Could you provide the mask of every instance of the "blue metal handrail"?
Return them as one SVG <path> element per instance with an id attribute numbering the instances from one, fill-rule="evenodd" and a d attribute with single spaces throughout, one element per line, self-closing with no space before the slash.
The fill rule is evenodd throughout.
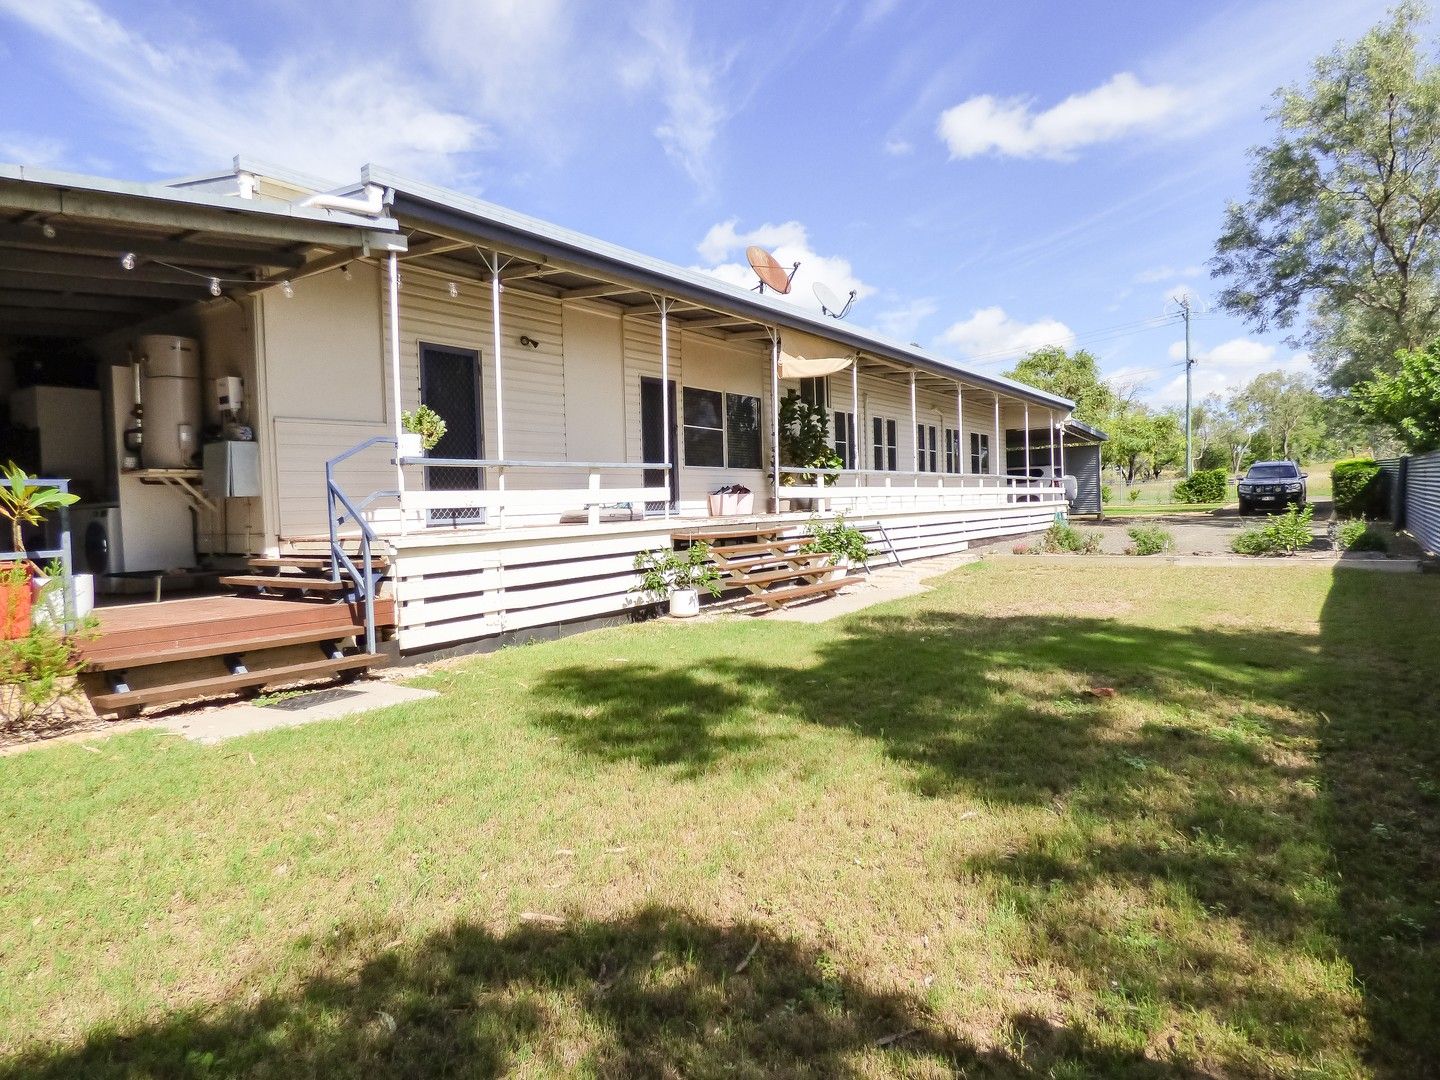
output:
<path id="1" fill-rule="evenodd" d="M 378 445 L 389 445 L 398 448 L 398 440 L 393 436 L 374 436 L 326 462 L 327 509 L 332 581 L 340 583 L 342 569 L 353 583 L 364 612 L 366 653 L 375 653 L 376 637 L 374 608 L 377 579 L 373 571 L 373 543 L 379 539 L 362 513 L 337 485 L 334 474 L 336 466 L 359 453 Z M 346 515 L 359 526 L 361 535 L 360 558 L 362 567 L 357 567 L 344 550 L 339 538 L 339 527 L 347 521 Z M 373 492 L 362 501 L 361 506 L 366 507 L 379 497 L 390 496 L 398 497 L 398 492 Z M 346 512 L 340 513 L 336 504 Z"/>
<path id="2" fill-rule="evenodd" d="M 62 593 L 64 601 L 63 626 L 67 632 L 73 631 L 78 621 L 75 601 L 68 506 L 61 506 L 59 510 L 60 532 L 60 546 L 56 549 L 45 549 L 30 551 L 0 551 L 0 562 L 26 561 L 37 562 L 48 562 L 59 558 L 62 568 Z M 27 482 L 34 486 L 58 488 L 62 493 L 69 493 L 69 479 L 31 478 Z M 0 479 L 0 486 L 8 488 L 12 486 L 7 480 Z"/>

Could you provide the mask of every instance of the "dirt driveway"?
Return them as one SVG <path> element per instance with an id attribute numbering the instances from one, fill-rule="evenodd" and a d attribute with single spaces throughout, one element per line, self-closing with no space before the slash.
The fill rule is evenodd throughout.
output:
<path id="1" fill-rule="evenodd" d="M 1209 513 L 1148 516 L 1144 518 L 1128 517 L 1113 517 L 1098 523 L 1074 522 L 1081 529 L 1097 528 L 1102 534 L 1102 552 L 1122 555 L 1131 542 L 1126 530 L 1140 524 L 1157 524 L 1170 531 L 1175 538 L 1175 554 L 1232 554 L 1231 540 L 1240 532 L 1264 522 L 1263 516 L 1240 517 L 1236 508 L 1226 508 Z M 1312 543 L 1312 550 L 1328 550 L 1324 524 L 1330 516 L 1330 503 L 1316 503 L 1315 521 L 1318 540 Z"/>

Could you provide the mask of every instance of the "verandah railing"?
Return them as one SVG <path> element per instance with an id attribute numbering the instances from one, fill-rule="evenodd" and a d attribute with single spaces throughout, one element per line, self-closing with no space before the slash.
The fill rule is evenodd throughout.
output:
<path id="1" fill-rule="evenodd" d="M 975 508 L 1030 503 L 1047 503 L 1063 508 L 1067 500 L 1063 478 L 1003 475 L 854 469 L 819 472 L 813 468 L 781 467 L 782 476 L 796 477 L 799 482 L 781 487 L 781 499 L 815 499 L 828 509 L 867 513 L 881 510 Z"/>

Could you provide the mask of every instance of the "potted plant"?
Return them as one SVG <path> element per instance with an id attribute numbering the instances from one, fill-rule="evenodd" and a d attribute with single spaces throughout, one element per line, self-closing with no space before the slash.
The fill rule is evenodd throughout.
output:
<path id="1" fill-rule="evenodd" d="M 414 411 L 402 412 L 401 421 L 403 431 L 399 443 L 399 454 L 401 458 L 418 457 L 433 449 L 445 435 L 448 427 L 442 417 L 427 405 L 420 404 Z"/>
<path id="2" fill-rule="evenodd" d="M 853 567 L 864 567 L 868 562 L 869 555 L 867 539 L 862 531 L 846 522 L 842 514 L 828 524 L 820 518 L 811 518 L 808 527 L 812 538 L 802 547 L 802 551 L 827 553 L 830 557 L 830 564 L 836 568 L 836 576 L 843 576 Z"/>
<path id="3" fill-rule="evenodd" d="M 781 486 L 824 484 L 834 480 L 833 471 L 842 468 L 844 463 L 830 445 L 827 413 L 824 407 L 804 401 L 793 388 L 784 395 L 780 407 L 780 463 L 782 467 L 814 468 L 821 471 L 814 474 L 785 473 L 781 475 Z M 809 506 L 809 500 L 795 500 Z"/>
<path id="4" fill-rule="evenodd" d="M 0 628 L 4 641 L 26 636 L 29 632 L 36 569 L 24 555 L 23 525 L 39 525 L 47 513 L 74 504 L 79 498 L 54 487 L 37 485 L 26 472 L 11 461 L 0 472 L 4 481 L 0 486 L 0 516 L 10 521 L 11 552 L 20 557 L 16 561 L 0 564 Z"/>
<path id="5" fill-rule="evenodd" d="M 686 550 L 663 549 L 643 551 L 636 555 L 634 564 L 642 579 L 635 590 L 654 603 L 668 598 L 671 616 L 690 617 L 699 613 L 698 589 L 705 588 L 713 596 L 719 596 L 721 591 L 719 573 L 710 561 L 708 544 L 696 541 Z"/>

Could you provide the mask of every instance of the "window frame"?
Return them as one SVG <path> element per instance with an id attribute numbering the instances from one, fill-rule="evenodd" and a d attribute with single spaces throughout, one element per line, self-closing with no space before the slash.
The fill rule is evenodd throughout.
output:
<path id="1" fill-rule="evenodd" d="M 989 475 L 988 467 L 993 459 L 991 455 L 990 436 L 987 432 L 970 431 L 970 440 L 971 472 L 976 475 Z"/>
<path id="2" fill-rule="evenodd" d="M 872 459 L 875 463 L 875 472 L 898 472 L 898 423 L 896 419 L 875 415 L 872 419 Z M 888 467 L 883 463 L 888 460 Z"/>
<path id="3" fill-rule="evenodd" d="M 832 447 L 842 461 L 842 468 L 849 470 L 858 469 L 857 418 L 853 412 L 836 409 L 830 411 L 830 419 L 832 435 Z"/>
<path id="4" fill-rule="evenodd" d="M 684 468 L 749 471 L 762 471 L 764 467 L 765 441 L 763 418 L 763 395 L 715 389 L 710 387 L 683 385 L 681 389 L 681 406 L 679 420 L 680 440 L 685 451 Z M 736 464 L 732 463 L 730 410 L 731 400 L 742 398 L 754 401 L 757 415 L 761 421 L 756 430 L 757 440 L 757 464 Z M 685 407 L 686 395 L 692 391 L 697 393 L 718 395 L 720 400 L 719 415 L 720 424 L 718 428 L 686 422 Z M 721 456 L 719 464 L 702 464 L 691 462 L 686 435 L 691 428 L 698 431 L 719 432 Z"/>
<path id="5" fill-rule="evenodd" d="M 945 473 L 951 475 L 963 475 L 963 459 L 961 455 L 963 432 L 959 429 L 946 428 L 944 430 L 945 454 Z"/>
<path id="6" fill-rule="evenodd" d="M 937 425 L 917 422 L 916 429 L 916 443 L 915 466 L 918 472 L 938 473 L 938 432 Z"/>

